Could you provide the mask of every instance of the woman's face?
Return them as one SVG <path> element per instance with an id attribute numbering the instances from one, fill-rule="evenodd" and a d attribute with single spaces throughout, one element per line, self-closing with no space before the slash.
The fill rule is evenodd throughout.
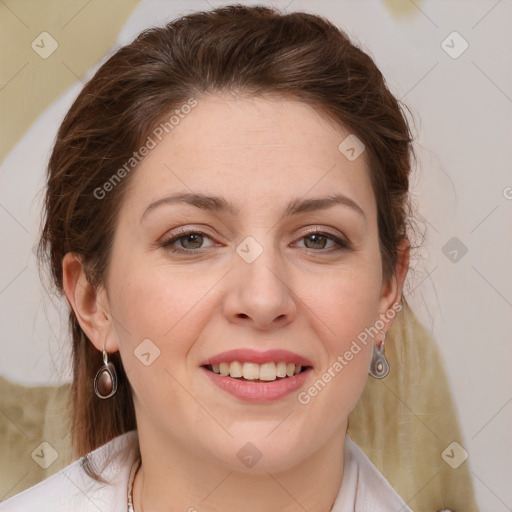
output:
<path id="1" fill-rule="evenodd" d="M 106 286 L 109 308 L 114 325 L 106 341 L 109 353 L 119 349 L 132 387 L 140 435 L 179 446 L 189 456 L 243 470 L 252 455 L 261 471 L 283 470 L 305 460 L 345 433 L 347 417 L 359 397 L 366 380 L 373 344 L 353 343 L 394 304 L 397 286 L 384 284 L 378 238 L 376 205 L 364 152 L 357 158 L 340 143 L 351 133 L 333 126 L 311 107 L 291 100 L 243 99 L 220 95 L 198 98 L 198 105 L 153 148 L 133 175 L 119 213 Z M 275 377 L 294 370 L 293 363 L 307 370 L 293 377 Z M 338 196 L 337 201 L 321 202 Z"/>

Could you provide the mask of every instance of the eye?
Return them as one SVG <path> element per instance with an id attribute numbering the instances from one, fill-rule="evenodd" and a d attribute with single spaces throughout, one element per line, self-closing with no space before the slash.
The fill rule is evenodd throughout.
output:
<path id="1" fill-rule="evenodd" d="M 349 249 L 349 245 L 347 242 L 332 234 L 318 231 L 315 230 L 307 234 L 300 239 L 304 241 L 304 246 L 305 248 L 317 251 L 329 252 L 339 250 L 345 250 Z"/>
<path id="2" fill-rule="evenodd" d="M 182 231 L 180 233 L 162 241 L 161 246 L 173 252 L 182 253 L 199 252 L 197 250 L 207 248 L 202 244 L 207 240 L 213 242 L 211 238 L 203 232 L 197 231 Z"/>
<path id="3" fill-rule="evenodd" d="M 183 230 L 166 239 L 161 242 L 161 247 L 174 253 L 181 253 L 185 254 L 198 253 L 202 250 L 215 245 L 211 237 L 202 231 Z M 349 243 L 330 233 L 314 230 L 301 237 L 300 241 L 304 241 L 304 247 L 315 252 L 331 252 L 351 249 Z M 207 241 L 211 241 L 209 245 L 204 245 Z"/>

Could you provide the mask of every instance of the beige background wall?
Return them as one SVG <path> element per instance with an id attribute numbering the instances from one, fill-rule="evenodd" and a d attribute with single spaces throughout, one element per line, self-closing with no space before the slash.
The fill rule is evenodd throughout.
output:
<path id="1" fill-rule="evenodd" d="M 111 0 L 107 1 L 93 0 L 7 0 L 0 3 L 0 94 L 0 110 L 3 122 L 1 127 L 0 160 L 4 158 L 41 112 L 67 88 L 77 80 L 107 52 L 115 42 L 120 29 L 139 2 L 132 0 Z M 55 51 L 48 56 L 54 44 L 58 45 Z"/>

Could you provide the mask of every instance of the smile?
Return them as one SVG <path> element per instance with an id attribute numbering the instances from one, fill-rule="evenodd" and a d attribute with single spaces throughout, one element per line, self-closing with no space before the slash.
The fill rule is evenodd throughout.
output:
<path id="1" fill-rule="evenodd" d="M 235 349 L 212 356 L 202 362 L 200 368 L 211 383 L 229 395 L 245 402 L 260 403 L 274 402 L 290 396 L 302 388 L 307 378 L 312 374 L 313 364 L 309 359 L 293 352 L 282 350 L 272 350 L 262 351 L 251 349 Z"/>
<path id="2" fill-rule="evenodd" d="M 309 368 L 283 361 L 275 362 L 271 362 L 260 364 L 249 362 L 231 361 L 233 362 L 221 362 L 220 364 L 208 365 L 205 367 L 214 373 L 218 374 L 225 377 L 230 377 L 236 379 L 249 381 L 270 382 L 280 379 L 289 378 L 299 374 Z"/>

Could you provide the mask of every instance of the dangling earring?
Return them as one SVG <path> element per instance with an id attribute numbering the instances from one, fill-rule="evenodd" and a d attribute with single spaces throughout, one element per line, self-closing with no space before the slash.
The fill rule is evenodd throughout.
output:
<path id="1" fill-rule="evenodd" d="M 94 391 L 97 396 L 102 399 L 106 399 L 111 397 L 116 393 L 117 387 L 117 375 L 114 364 L 108 361 L 108 355 L 104 347 L 103 352 L 103 364 L 98 371 L 94 380 Z"/>
<path id="2" fill-rule="evenodd" d="M 386 335 L 384 331 L 380 331 L 383 336 L 382 340 L 380 344 L 374 346 L 372 357 L 370 365 L 369 372 L 371 376 L 377 379 L 381 379 L 387 376 L 390 368 L 387 360 L 384 353 L 384 344 Z"/>

